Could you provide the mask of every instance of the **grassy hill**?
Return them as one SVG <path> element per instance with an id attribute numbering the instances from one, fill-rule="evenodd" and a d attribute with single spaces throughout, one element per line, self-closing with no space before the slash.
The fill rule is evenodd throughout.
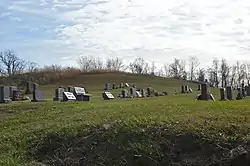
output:
<path id="1" fill-rule="evenodd" d="M 90 102 L 61 103 L 50 101 L 45 103 L 18 102 L 7 105 L 0 105 L 0 165 L 116 165 L 141 165 L 145 166 L 172 165 L 218 165 L 222 163 L 226 165 L 248 165 L 246 154 L 238 155 L 239 151 L 250 150 L 250 104 L 249 99 L 238 101 L 195 101 L 194 97 L 198 94 L 197 85 L 181 80 L 176 80 L 144 75 L 136 75 L 124 73 L 94 73 L 90 74 L 83 74 L 64 79 L 59 79 L 49 84 L 41 85 L 41 89 L 44 91 L 46 98 L 51 99 L 54 95 L 54 88 L 58 86 L 79 85 L 85 86 L 93 96 Z M 102 100 L 101 95 L 106 82 L 116 83 L 127 82 L 135 85 L 139 88 L 153 87 L 158 91 L 167 91 L 170 95 L 162 97 L 154 97 L 138 99 L 118 99 L 107 101 Z M 180 91 L 181 84 L 188 84 L 195 91 L 191 94 L 184 94 L 172 95 L 175 90 Z M 121 89 L 110 90 L 116 96 L 120 93 Z M 212 92 L 218 98 L 218 90 L 214 88 Z"/>

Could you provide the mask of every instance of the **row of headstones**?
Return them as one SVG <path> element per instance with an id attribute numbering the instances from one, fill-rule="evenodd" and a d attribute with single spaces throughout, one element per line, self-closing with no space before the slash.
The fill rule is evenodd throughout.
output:
<path id="1" fill-rule="evenodd" d="M 19 89 L 17 87 L 13 86 L 7 86 L 1 85 L 0 88 L 0 103 L 8 103 L 12 101 L 17 101 L 19 97 Z"/>
<path id="2" fill-rule="evenodd" d="M 113 84 L 109 83 L 106 83 L 104 89 L 104 90 L 108 90 L 122 88 L 129 87 L 129 84 L 127 83 L 120 83 L 118 87 L 114 82 Z M 135 85 L 132 86 L 135 87 Z"/>
<path id="3" fill-rule="evenodd" d="M 70 101 L 90 101 L 90 99 L 91 95 L 86 93 L 86 91 L 84 87 L 77 87 L 70 86 L 66 87 L 59 87 L 55 89 L 55 97 L 52 99 L 55 101 L 65 101 L 63 102 Z"/>
<path id="4" fill-rule="evenodd" d="M 146 97 L 161 96 L 166 96 L 169 94 L 166 92 L 161 92 L 163 93 L 156 92 L 153 88 L 149 87 L 145 90 L 146 89 L 137 89 L 133 87 L 130 88 L 130 93 L 127 89 L 123 89 L 120 95 L 118 96 L 121 98 L 142 98 Z M 113 94 L 109 92 L 103 92 L 102 95 L 104 100 L 108 100 L 113 99 L 115 98 Z"/>
<path id="5" fill-rule="evenodd" d="M 192 93 L 193 91 L 191 87 L 190 89 L 188 85 L 186 85 L 184 86 L 183 84 L 181 87 L 181 93 Z"/>

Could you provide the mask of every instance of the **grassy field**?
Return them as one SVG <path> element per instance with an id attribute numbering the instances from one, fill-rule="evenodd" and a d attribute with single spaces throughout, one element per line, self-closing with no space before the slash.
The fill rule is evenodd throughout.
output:
<path id="1" fill-rule="evenodd" d="M 240 146 L 249 151 L 250 135 L 250 100 L 232 101 L 195 101 L 194 97 L 198 94 L 197 85 L 188 83 L 195 91 L 191 94 L 184 94 L 172 95 L 175 90 L 180 91 L 180 87 L 185 81 L 160 78 L 159 77 L 109 73 L 105 74 L 83 75 L 77 78 L 68 80 L 60 80 L 50 85 L 45 85 L 41 87 L 48 99 L 52 99 L 55 87 L 62 85 L 84 85 L 93 96 L 90 102 L 61 103 L 50 101 L 44 103 L 18 102 L 0 106 L 0 165 L 99 165 L 141 165 L 145 166 L 172 165 L 219 165 L 218 161 L 227 165 L 232 164 L 242 166 L 247 165 L 247 160 L 238 157 L 232 160 L 225 160 L 232 157 L 232 149 Z M 114 82 L 118 84 L 122 82 L 134 83 L 139 87 L 145 88 L 149 85 L 159 91 L 169 91 L 169 96 L 138 99 L 118 99 L 107 101 L 101 99 L 105 82 Z M 120 93 L 121 89 L 111 90 L 116 96 Z M 218 98 L 218 89 L 212 89 L 213 94 Z"/>

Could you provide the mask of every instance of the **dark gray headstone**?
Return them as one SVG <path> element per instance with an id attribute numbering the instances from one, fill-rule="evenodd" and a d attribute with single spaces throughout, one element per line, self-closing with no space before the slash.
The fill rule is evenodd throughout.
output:
<path id="1" fill-rule="evenodd" d="M 136 92 L 136 88 L 132 88 L 134 87 L 130 88 L 130 92 L 131 96 L 136 97 L 137 97 Z"/>
<path id="2" fill-rule="evenodd" d="M 226 92 L 225 88 L 220 88 L 220 95 L 221 99 L 219 99 L 223 101 L 226 100 L 226 93 L 224 92 Z"/>
<path id="3" fill-rule="evenodd" d="M 148 87 L 147 90 L 147 96 L 153 96 L 154 94 L 154 89 L 152 87 Z"/>
<path id="4" fill-rule="evenodd" d="M 184 91 L 186 92 L 184 93 L 188 93 L 189 92 L 189 88 L 188 85 L 185 85 Z"/>
<path id="5" fill-rule="evenodd" d="M 25 94 L 31 94 L 33 91 L 33 84 L 30 82 L 26 82 L 26 87 Z"/>
<path id="6" fill-rule="evenodd" d="M 78 102 L 79 101 L 89 101 L 91 96 L 90 94 L 86 94 L 85 88 L 81 87 L 74 87 L 74 89 L 73 93 L 75 96 Z"/>
<path id="7" fill-rule="evenodd" d="M 181 87 L 181 93 L 185 93 L 185 88 L 183 84 Z"/>
<path id="8" fill-rule="evenodd" d="M 124 88 L 124 84 L 122 83 L 121 82 L 119 87 L 121 88 Z"/>
<path id="9" fill-rule="evenodd" d="M 112 89 L 117 89 L 117 86 L 114 82 L 112 85 Z"/>
<path id="10" fill-rule="evenodd" d="M 237 93 L 236 100 L 240 100 L 244 98 L 242 94 L 242 88 L 238 88 L 237 91 Z"/>
<path id="11" fill-rule="evenodd" d="M 215 101 L 215 99 L 213 95 L 211 94 L 210 93 L 209 85 L 207 83 L 203 83 L 202 85 L 201 83 L 201 94 L 197 96 L 197 99 L 200 100 L 211 100 Z"/>
<path id="12" fill-rule="evenodd" d="M 233 92 L 233 90 L 231 86 L 227 86 L 226 89 L 226 96 L 227 94 L 226 98 L 229 100 L 233 100 L 232 90 Z"/>
<path id="13" fill-rule="evenodd" d="M 102 95 L 104 100 L 109 100 L 114 99 L 113 93 L 112 95 L 110 92 L 103 92 Z"/>
<path id="14" fill-rule="evenodd" d="M 67 88 L 67 92 L 75 93 L 74 92 L 74 87 L 72 86 L 68 86 Z"/>
<path id="15" fill-rule="evenodd" d="M 7 103 L 11 102 L 9 88 L 8 86 L 0 86 L 0 103 Z"/>
<path id="16" fill-rule="evenodd" d="M 145 89 L 141 89 L 141 93 L 142 97 L 147 97 L 147 94 Z"/>
<path id="17" fill-rule="evenodd" d="M 71 92 L 63 92 L 63 101 L 76 101 L 77 100 L 73 93 Z"/>
<path id="18" fill-rule="evenodd" d="M 198 86 L 197 90 L 200 91 L 201 89 L 201 84 L 198 84 Z"/>
<path id="19" fill-rule="evenodd" d="M 58 88 L 56 89 L 55 90 L 55 96 L 54 101 L 63 101 L 63 94 L 65 91 L 65 89 L 63 88 Z"/>
<path id="20" fill-rule="evenodd" d="M 111 84 L 110 83 L 106 83 L 105 86 L 104 90 L 110 90 L 111 88 Z"/>
<path id="21" fill-rule="evenodd" d="M 121 97 L 124 98 L 128 98 L 129 97 L 128 92 L 128 90 L 124 89 L 122 91 Z"/>
<path id="22" fill-rule="evenodd" d="M 12 101 L 17 101 L 19 96 L 19 91 L 17 87 L 13 86 L 9 86 L 9 90 L 10 98 Z"/>

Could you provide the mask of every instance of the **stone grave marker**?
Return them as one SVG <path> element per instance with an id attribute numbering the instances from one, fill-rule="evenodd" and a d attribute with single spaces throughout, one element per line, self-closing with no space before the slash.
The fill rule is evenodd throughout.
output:
<path id="1" fill-rule="evenodd" d="M 132 88 L 134 87 L 130 88 L 130 93 L 132 97 L 137 97 L 136 92 L 136 88 Z"/>
<path id="2" fill-rule="evenodd" d="M 65 89 L 63 88 L 58 87 L 60 88 L 55 89 L 55 96 L 53 100 L 56 101 L 63 101 L 63 94 L 65 91 Z"/>
<path id="3" fill-rule="evenodd" d="M 240 100 L 244 98 L 242 94 L 242 90 L 243 89 L 239 88 L 238 87 L 237 92 L 236 100 Z"/>
<path id="4" fill-rule="evenodd" d="M 136 85 L 134 84 L 131 86 L 134 88 L 136 88 Z"/>
<path id="5" fill-rule="evenodd" d="M 72 86 L 68 86 L 67 88 L 67 92 L 69 92 L 73 93 L 74 91 L 74 87 Z"/>
<path id="6" fill-rule="evenodd" d="M 201 95 L 200 93 L 197 97 L 197 100 L 211 100 L 215 101 L 215 100 L 214 96 L 210 93 L 209 85 L 207 83 L 203 83 L 202 85 L 201 83 Z"/>
<path id="7" fill-rule="evenodd" d="M 221 99 L 219 100 L 224 101 L 226 100 L 226 93 L 224 92 L 226 92 L 225 88 L 220 88 L 220 95 Z"/>
<path id="8" fill-rule="evenodd" d="M 142 94 L 138 91 L 136 91 L 136 96 L 140 98 L 142 97 Z"/>
<path id="9" fill-rule="evenodd" d="M 105 86 L 104 90 L 110 90 L 111 88 L 111 84 L 110 83 L 106 83 Z"/>
<path id="10" fill-rule="evenodd" d="M 184 91 L 186 92 L 184 93 L 188 93 L 189 92 L 189 88 L 188 85 L 185 85 Z"/>
<path id="11" fill-rule="evenodd" d="M 129 84 L 127 83 L 124 84 L 126 85 L 124 86 L 129 87 Z"/>
<path id="12" fill-rule="evenodd" d="M 30 101 L 35 102 L 46 102 L 46 100 L 44 100 L 44 95 L 39 89 L 39 84 L 35 83 L 33 83 L 33 94 L 32 92 L 33 96 L 33 99 Z"/>
<path id="13" fill-rule="evenodd" d="M 147 97 L 146 90 L 145 89 L 141 89 L 141 93 L 142 97 Z"/>
<path id="14" fill-rule="evenodd" d="M 129 97 L 128 92 L 128 90 L 124 89 L 123 89 L 121 94 L 122 98 L 128 98 Z"/>
<path id="15" fill-rule="evenodd" d="M 109 92 L 103 92 L 102 95 L 104 100 L 110 100 L 116 98 L 113 96 L 114 95 Z"/>
<path id="16" fill-rule="evenodd" d="M 1 85 L 0 88 L 0 103 L 10 103 L 11 102 L 10 95 L 9 87 L 7 86 L 5 86 Z"/>
<path id="17" fill-rule="evenodd" d="M 226 89 L 226 98 L 229 100 L 233 100 L 233 98 L 232 91 L 233 91 L 231 86 L 227 86 Z"/>
<path id="18" fill-rule="evenodd" d="M 163 92 L 161 93 L 165 96 L 168 96 L 168 92 Z"/>
<path id="19" fill-rule="evenodd" d="M 73 93 L 75 96 L 78 102 L 79 101 L 89 101 L 91 96 L 90 94 L 86 94 L 86 92 L 84 88 L 82 87 L 74 87 L 74 89 Z"/>
<path id="20" fill-rule="evenodd" d="M 17 87 L 15 86 L 9 86 L 10 99 L 13 101 L 17 101 L 19 97 L 19 91 Z"/>
<path id="21" fill-rule="evenodd" d="M 124 84 L 122 83 L 120 83 L 119 88 L 124 88 Z"/>
<path id="22" fill-rule="evenodd" d="M 201 84 L 198 84 L 198 86 L 197 90 L 200 91 L 201 89 Z"/>
<path id="23" fill-rule="evenodd" d="M 183 84 L 181 87 L 181 93 L 185 93 L 185 88 Z"/>
<path id="24" fill-rule="evenodd" d="M 147 96 L 149 96 L 149 97 L 154 95 L 154 89 L 152 87 L 148 87 L 147 90 Z"/>
<path id="25" fill-rule="evenodd" d="M 117 89 L 117 86 L 114 82 L 112 85 L 112 89 Z"/>
<path id="26" fill-rule="evenodd" d="M 33 87 L 31 82 L 26 82 L 26 87 L 25 94 L 31 94 L 33 91 L 32 87 L 33 89 Z"/>
<path id="27" fill-rule="evenodd" d="M 189 93 L 193 93 L 193 92 L 192 88 L 190 88 L 188 89 Z"/>
<path id="28" fill-rule="evenodd" d="M 77 100 L 73 93 L 71 92 L 63 92 L 63 99 L 64 103 L 66 101 L 77 101 Z"/>

